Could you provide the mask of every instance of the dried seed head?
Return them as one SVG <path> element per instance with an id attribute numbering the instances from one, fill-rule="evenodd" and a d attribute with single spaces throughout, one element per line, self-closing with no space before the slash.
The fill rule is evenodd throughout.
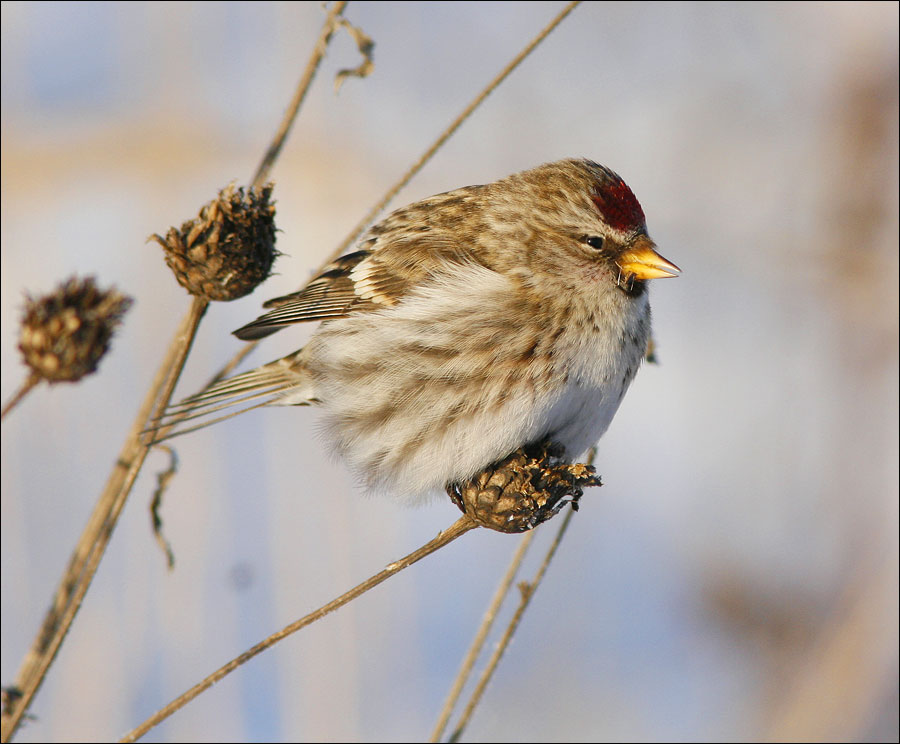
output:
<path id="1" fill-rule="evenodd" d="M 98 289 L 92 276 L 81 280 L 73 276 L 52 293 L 36 299 L 27 295 L 21 328 L 19 346 L 25 361 L 36 376 L 52 383 L 63 381 L 73 382 L 95 371 L 100 360 L 107 350 L 114 330 L 133 301 L 113 289 L 105 291 Z"/>
<path id="2" fill-rule="evenodd" d="M 447 490 L 454 503 L 465 513 L 482 526 L 502 532 L 515 533 L 526 531 L 551 518 L 570 502 L 576 510 L 584 487 L 602 485 L 592 466 L 581 464 L 567 464 L 561 461 L 559 448 L 546 441 L 524 447 L 482 471 L 466 482 L 448 485 Z"/>
<path id="3" fill-rule="evenodd" d="M 275 248 L 274 204 L 270 201 L 273 185 L 268 184 L 259 189 L 251 186 L 246 195 L 243 187 L 235 189 L 233 182 L 220 192 L 218 197 L 202 208 L 197 218 L 184 223 L 180 229 L 170 228 L 164 239 L 156 233 L 151 238 L 163 246 L 167 263 L 174 273 L 178 282 L 192 294 L 211 300 L 226 301 L 239 298 L 249 293 L 269 276 L 273 262 L 278 253 Z"/>

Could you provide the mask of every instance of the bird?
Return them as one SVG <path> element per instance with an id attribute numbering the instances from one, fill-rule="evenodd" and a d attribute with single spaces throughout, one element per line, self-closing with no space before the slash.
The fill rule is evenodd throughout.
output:
<path id="1" fill-rule="evenodd" d="M 468 186 L 432 196 L 395 210 L 365 233 L 352 251 L 331 262 L 301 290 L 265 302 L 266 313 L 233 332 L 241 340 L 258 340 L 295 323 L 321 321 L 303 349 L 218 383 L 168 409 L 169 422 L 205 416 L 258 398 L 252 408 L 274 405 L 315 406 L 321 410 L 324 437 L 368 490 L 388 493 L 408 503 L 419 503 L 530 443 L 549 440 L 572 462 L 604 435 L 643 359 L 652 333 L 647 281 L 679 275 L 682 270 L 659 254 L 648 234 L 643 209 L 629 186 L 613 171 L 586 158 L 572 158 L 544 164 L 487 184 Z"/>

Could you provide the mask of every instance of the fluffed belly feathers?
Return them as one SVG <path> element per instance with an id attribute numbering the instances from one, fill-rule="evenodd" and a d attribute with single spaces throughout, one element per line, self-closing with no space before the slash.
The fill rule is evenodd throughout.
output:
<path id="1" fill-rule="evenodd" d="M 624 320 L 622 328 L 603 327 L 571 320 L 567 326 L 555 325 L 551 316 L 514 317 L 522 308 L 509 300 L 510 287 L 475 269 L 457 279 L 477 301 L 463 301 L 447 285 L 417 294 L 397 306 L 372 313 L 333 321 L 323 326 L 292 362 L 303 383 L 280 403 L 289 404 L 313 400 L 320 405 L 326 436 L 370 489 L 389 492 L 410 501 L 467 478 L 525 444 L 548 438 L 563 447 L 572 459 L 594 444 L 606 430 L 642 360 L 649 334 L 649 309 L 646 302 L 632 302 L 634 312 L 612 316 Z"/>

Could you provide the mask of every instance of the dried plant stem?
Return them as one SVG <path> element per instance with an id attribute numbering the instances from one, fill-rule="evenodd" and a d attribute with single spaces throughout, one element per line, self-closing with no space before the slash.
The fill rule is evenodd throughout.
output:
<path id="1" fill-rule="evenodd" d="M 531 582 L 522 582 L 519 586 L 521 594 L 520 603 L 515 612 L 479 680 L 465 709 L 448 741 L 453 742 L 458 742 L 468 723 L 515 632 L 558 547 L 567 530 L 575 510 L 568 509 L 564 519 L 537 573 Z"/>
<path id="2" fill-rule="evenodd" d="M 478 656 L 491 629 L 501 606 L 509 590 L 535 534 L 533 530 L 526 533 L 522 538 L 504 577 L 501 581 L 456 677 L 442 709 L 430 739 L 431 742 L 439 742 L 445 728 Z"/>
<path id="3" fill-rule="evenodd" d="M 233 371 L 253 350 L 257 342 L 246 345 L 239 350 L 226 365 L 223 366 L 209 381 L 206 387 L 209 387 L 223 379 Z"/>
<path id="4" fill-rule="evenodd" d="M 20 695 L 2 714 L 2 742 L 11 739 L 41 684 L 61 645 L 88 589 L 111 536 L 128 495 L 144 461 L 149 448 L 141 435 L 152 415 L 158 415 L 167 405 L 208 302 L 195 297 L 190 310 L 182 322 L 149 389 L 129 432 L 105 487 L 74 550 L 40 630 L 22 663 L 14 685 Z"/>
<path id="5" fill-rule="evenodd" d="M 556 27 L 581 1 L 577 0 L 570 3 L 486 86 L 410 168 L 385 194 L 336 249 L 331 252 L 321 263 L 319 269 L 311 275 L 313 279 L 324 267 L 346 251 L 349 246 L 361 235 L 363 231 L 396 195 L 422 168 L 475 110 L 509 75 Z M 211 384 L 221 379 L 245 357 L 253 351 L 259 343 L 258 340 L 247 343 L 214 378 Z M 260 167 L 260 173 L 263 169 L 265 159 Z M 259 172 L 253 182 L 260 178 Z"/>
<path id="6" fill-rule="evenodd" d="M 457 130 L 474 111 L 557 26 L 579 4 L 579 0 L 570 3 L 510 61 L 492 81 L 486 86 L 410 168 L 357 225 L 325 262 L 328 263 L 341 254 L 361 235 L 364 230 L 396 195 L 413 178 L 438 150 Z"/>
<path id="7" fill-rule="evenodd" d="M 273 139 L 259 165 L 252 181 L 252 186 L 259 188 L 267 181 L 269 173 L 280 153 L 284 143 L 314 78 L 331 38 L 340 25 L 336 21 L 348 4 L 347 0 L 334 3 L 329 11 L 291 102 Z M 242 347 L 238 353 L 210 379 L 205 387 L 209 387 L 222 379 L 238 366 L 240 362 L 254 350 L 258 342 L 253 342 Z M 182 418 L 176 417 L 171 421 L 170 425 L 156 432 L 155 439 L 162 439 Z"/>
<path id="8" fill-rule="evenodd" d="M 3 711 L 0 740 L 7 742 L 14 734 L 55 657 L 96 571 L 128 495 L 147 455 L 152 437 L 141 437 L 149 421 L 157 418 L 167 406 L 188 354 L 199 323 L 208 305 L 206 300 L 195 298 L 191 309 L 174 339 L 141 407 L 104 490 L 78 542 L 40 630 L 24 660 L 13 686 L 19 694 L 13 704 Z M 299 108 L 314 77 L 331 37 L 338 26 L 334 21 L 345 9 L 347 2 L 336 2 L 329 11 L 318 41 L 289 108 L 253 179 L 253 185 L 261 187 L 278 156 Z M 17 404 L 36 382 L 30 379 L 2 411 L 3 416 Z M 219 375 L 224 375 L 250 351 L 252 347 L 246 349 Z"/>
<path id="9" fill-rule="evenodd" d="M 19 404 L 24 397 L 39 383 L 41 379 L 39 375 L 31 373 L 15 394 L 7 401 L 0 414 L 1 421 L 15 406 Z"/>
<path id="10" fill-rule="evenodd" d="M 463 516 L 429 542 L 396 562 L 390 564 L 384 569 L 332 601 L 292 623 L 257 644 L 223 666 L 181 695 L 119 740 L 122 742 L 134 742 L 150 730 L 235 669 L 291 634 L 309 625 L 360 596 L 392 576 L 446 545 L 478 525 L 468 517 Z"/>
<path id="11" fill-rule="evenodd" d="M 437 742 L 442 735 L 453 709 L 466 682 L 502 603 L 523 560 L 526 552 L 535 534 L 533 530 L 526 534 L 513 556 L 506 574 L 501 582 L 456 678 L 432 734 L 430 741 Z M 545 567 L 558 546 L 572 513 L 571 510 L 567 515 L 548 556 L 545 559 Z M 593 465 L 597 452 L 596 446 L 588 451 L 587 464 Z M 507 629 L 506 645 L 512 637 L 512 633 Z M 532 592 L 541 578 L 537 578 L 532 584 Z M 522 606 L 519 613 L 519 619 L 524 611 Z M 543 577 L 543 568 L 538 577 Z M 497 655 L 494 667 L 499 660 Z M 461 729 L 458 725 L 457 729 L 461 734 Z M 517 626 L 519 621 L 514 618 Z M 470 704 L 473 710 L 475 705 Z"/>
<path id="12" fill-rule="evenodd" d="M 332 36 L 339 26 L 335 21 L 343 12 L 348 2 L 336 2 L 329 11 L 313 51 L 308 61 L 297 89 L 279 128 L 274 138 L 262 160 L 252 181 L 252 185 L 259 188 L 267 181 L 270 170 L 278 156 L 307 92 L 311 85 Z"/>

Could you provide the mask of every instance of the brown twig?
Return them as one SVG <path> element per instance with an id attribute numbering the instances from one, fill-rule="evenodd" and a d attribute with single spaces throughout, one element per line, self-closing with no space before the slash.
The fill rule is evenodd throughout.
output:
<path id="1" fill-rule="evenodd" d="M 15 406 L 19 404 L 24 397 L 42 380 L 39 375 L 32 373 L 29 376 L 16 392 L 4 406 L 0 415 L 1 421 Z"/>
<path id="2" fill-rule="evenodd" d="M 521 564 L 525 553 L 534 535 L 534 531 L 530 531 L 520 544 L 511 561 L 506 574 L 501 582 L 457 676 L 443 708 L 431 737 L 433 743 L 439 741 L 462 690 L 474 666 L 475 661 L 482 647 L 502 603 L 512 584 L 513 579 Z M 567 523 L 572 516 L 570 511 L 551 549 L 554 552 Z M 592 447 L 588 454 L 587 463 L 593 465 L 597 452 L 596 447 Z M 512 637 L 509 629 L 507 641 Z M 544 561 L 549 564 L 549 555 Z M 536 588 L 537 580 L 531 584 Z"/>
<path id="3" fill-rule="evenodd" d="M 520 542 L 506 573 L 500 583 L 456 677 L 442 709 L 430 739 L 431 742 L 439 742 L 444 730 L 487 637 L 525 555 L 536 533 L 532 530 L 526 533 Z"/>
<path id="4" fill-rule="evenodd" d="M 332 36 L 339 26 L 335 21 L 343 12 L 348 2 L 336 2 L 329 11 L 313 51 L 308 61 L 294 96 L 278 130 L 263 158 L 252 181 L 252 185 L 258 188 L 268 181 L 269 172 L 279 154 L 302 103 L 311 85 Z"/>
<path id="5" fill-rule="evenodd" d="M 192 343 L 199 323 L 209 303 L 196 297 L 171 343 L 134 421 L 105 487 L 74 550 L 40 630 L 22 663 L 14 685 L 22 694 L 2 713 L 2 741 L 9 741 L 15 732 L 41 684 L 61 645 L 88 589 L 114 529 L 125 502 L 149 449 L 142 435 L 151 417 L 159 414 L 167 405 Z"/>
<path id="6" fill-rule="evenodd" d="M 384 569 L 334 600 L 283 628 L 249 649 L 214 672 L 167 705 L 140 725 L 122 737 L 121 742 L 133 742 L 238 667 L 295 632 L 309 625 L 351 601 L 399 572 L 446 545 L 477 526 L 469 517 L 463 516 L 429 542 L 396 562 L 390 564 Z"/>
<path id="7" fill-rule="evenodd" d="M 531 582 L 522 582 L 519 586 L 521 593 L 520 603 L 515 612 L 479 680 L 461 717 L 448 741 L 453 742 L 458 742 L 498 665 L 515 632 L 561 541 L 567 530 L 575 510 L 569 509 L 537 573 Z"/>
<path id="8" fill-rule="evenodd" d="M 338 18 L 348 4 L 347 0 L 335 3 L 329 11 L 321 29 L 319 37 L 307 63 L 291 102 L 274 137 L 260 163 L 252 180 L 252 186 L 259 188 L 267 181 L 271 169 L 280 153 L 284 143 L 316 74 L 328 45 L 334 33 L 340 26 Z M 205 387 L 211 386 L 225 377 L 234 369 L 255 349 L 258 342 L 245 344 L 210 380 Z M 159 429 L 154 435 L 157 440 L 165 438 L 168 432 L 181 420 L 176 416 L 168 426 Z"/>
<path id="9" fill-rule="evenodd" d="M 157 474 L 157 487 L 153 495 L 150 506 L 151 524 L 153 532 L 158 544 L 166 557 L 167 566 L 170 571 L 174 568 L 175 560 L 174 552 L 169 542 L 165 537 L 163 531 L 163 522 L 160 513 L 163 497 L 171 481 L 177 473 L 178 465 L 178 459 L 176 451 L 172 448 L 160 443 L 157 447 L 169 454 L 169 467 Z"/>
<path id="10" fill-rule="evenodd" d="M 78 610 L 106 548 L 128 495 L 148 453 L 152 437 L 142 436 L 149 421 L 157 419 L 167 406 L 188 354 L 199 323 L 208 305 L 206 300 L 195 297 L 191 308 L 169 348 L 128 435 L 117 462 L 78 542 L 39 632 L 23 661 L 14 686 L 22 694 L 3 710 L 0 738 L 5 743 L 13 736 L 55 657 Z M 336 28 L 335 19 L 346 8 L 347 2 L 337 2 L 331 9 L 293 101 L 255 175 L 253 184 L 258 186 L 264 183 L 279 153 L 320 62 L 326 46 Z M 4 409 L 4 414 L 20 401 L 34 384 L 23 388 Z M 239 357 L 243 358 L 251 349 L 245 349 Z"/>
<path id="11" fill-rule="evenodd" d="M 356 226 L 337 248 L 332 251 L 321 263 L 318 271 L 313 273 L 312 279 L 328 264 L 345 252 L 364 230 L 396 195 L 424 166 L 475 110 L 509 75 L 559 24 L 581 1 L 577 0 L 570 3 L 512 60 L 503 69 L 472 101 L 464 110 L 391 188 L 384 195 L 379 201 Z M 221 379 L 245 357 L 255 349 L 260 341 L 251 341 L 214 377 L 213 383 Z"/>
<path id="12" fill-rule="evenodd" d="M 572 1 L 508 63 L 501 71 L 472 101 L 398 181 L 366 215 L 324 263 L 328 263 L 341 254 L 361 235 L 363 231 L 395 196 L 413 178 L 438 150 L 458 129 L 473 112 L 561 22 L 579 3 L 579 0 Z"/>

